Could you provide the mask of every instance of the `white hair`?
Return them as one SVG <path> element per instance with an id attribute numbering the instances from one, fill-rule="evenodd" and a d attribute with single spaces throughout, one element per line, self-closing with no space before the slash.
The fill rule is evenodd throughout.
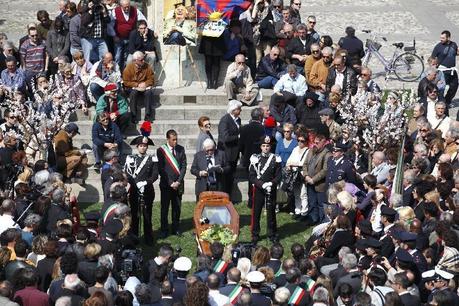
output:
<path id="1" fill-rule="evenodd" d="M 59 298 L 58 298 L 55 303 L 55 306 L 71 306 L 71 297 L 69 296 L 63 296 Z"/>
<path id="2" fill-rule="evenodd" d="M 34 179 L 33 179 L 35 184 L 40 186 L 45 184 L 48 181 L 49 177 L 50 174 L 48 170 L 40 170 L 34 175 Z"/>
<path id="3" fill-rule="evenodd" d="M 210 147 L 215 148 L 215 144 L 213 140 L 209 138 L 207 138 L 203 141 L 202 148 L 203 149 L 207 149 L 205 148 Z"/>
<path id="4" fill-rule="evenodd" d="M 357 265 L 357 259 L 355 255 L 351 253 L 349 253 L 344 256 L 341 263 L 343 267 L 347 270 L 349 270 L 354 269 Z"/>
<path id="5" fill-rule="evenodd" d="M 65 276 L 64 281 L 64 287 L 71 290 L 76 290 L 78 286 L 82 283 L 77 274 L 69 274 Z"/>
<path id="6" fill-rule="evenodd" d="M 287 304 L 288 301 L 291 295 L 289 290 L 285 287 L 279 287 L 281 288 L 277 288 L 274 293 L 274 298 L 277 303 L 282 304 Z"/>
<path id="7" fill-rule="evenodd" d="M 231 114 L 234 110 L 242 107 L 242 103 L 240 101 L 236 100 L 230 100 L 228 103 L 227 113 Z"/>
<path id="8" fill-rule="evenodd" d="M 132 56 L 134 60 L 138 59 L 142 57 L 142 58 L 144 57 L 144 53 L 141 51 L 135 51 Z"/>
<path id="9" fill-rule="evenodd" d="M 243 257 L 238 260 L 237 267 L 240 270 L 241 274 L 241 280 L 246 280 L 247 276 L 251 269 L 251 263 L 250 259 L 246 258 L 247 257 Z"/>

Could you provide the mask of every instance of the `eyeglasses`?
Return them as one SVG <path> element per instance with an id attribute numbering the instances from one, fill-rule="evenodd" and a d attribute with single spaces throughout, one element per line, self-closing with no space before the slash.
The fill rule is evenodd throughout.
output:
<path id="1" fill-rule="evenodd" d="M 301 143 L 306 143 L 306 140 L 300 139 L 298 139 L 298 142 Z"/>
<path id="2" fill-rule="evenodd" d="M 361 73 L 361 76 L 370 76 L 370 74 L 365 73 Z"/>
<path id="3" fill-rule="evenodd" d="M 428 129 L 420 129 L 420 132 L 428 132 Z"/>
<path id="4" fill-rule="evenodd" d="M 321 52 L 318 50 L 314 50 L 311 52 L 315 54 Z"/>
<path id="5" fill-rule="evenodd" d="M 54 98 L 61 100 L 62 98 L 62 96 L 55 96 Z"/>
<path id="6" fill-rule="evenodd" d="M 38 37 L 38 34 L 34 34 L 36 35 L 30 35 L 30 37 Z"/>
<path id="7" fill-rule="evenodd" d="M 16 119 L 16 116 L 9 116 L 9 119 Z"/>

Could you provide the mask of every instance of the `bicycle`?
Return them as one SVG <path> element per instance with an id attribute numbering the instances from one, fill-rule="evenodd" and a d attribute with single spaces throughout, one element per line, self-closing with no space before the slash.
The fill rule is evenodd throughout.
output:
<path id="1" fill-rule="evenodd" d="M 394 73 L 399 80 L 411 82 L 419 79 L 424 71 L 424 64 L 422 58 L 416 54 L 416 43 L 413 38 L 413 46 L 404 47 L 404 42 L 393 43 L 392 45 L 396 47 L 390 60 L 387 60 L 379 51 L 382 45 L 376 41 L 376 35 L 372 34 L 371 38 L 366 40 L 365 49 L 365 54 L 362 60 L 362 66 L 367 67 L 370 60 L 373 55 L 384 65 L 386 75 L 385 79 L 387 80 L 390 74 Z M 372 30 L 361 30 L 365 33 L 370 34 Z M 386 37 L 382 37 L 383 41 L 387 41 Z"/>

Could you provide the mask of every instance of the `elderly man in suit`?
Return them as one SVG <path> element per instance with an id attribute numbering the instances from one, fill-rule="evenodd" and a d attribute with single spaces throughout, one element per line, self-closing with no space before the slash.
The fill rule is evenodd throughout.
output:
<path id="1" fill-rule="evenodd" d="M 242 53 L 235 56 L 235 62 L 231 63 L 228 67 L 225 78 L 224 83 L 228 99 L 236 99 L 248 105 L 252 104 L 256 98 L 258 94 L 258 85 L 254 83 L 251 74 L 250 68 L 246 65 L 245 61 L 245 57 Z"/>
<path id="2" fill-rule="evenodd" d="M 159 148 L 157 149 L 158 167 L 160 178 L 161 202 L 161 232 L 160 237 L 165 238 L 168 234 L 168 219 L 169 207 L 172 203 L 172 233 L 178 236 L 182 236 L 179 230 L 179 225 L 181 209 L 181 201 L 184 188 L 184 178 L 186 171 L 187 164 L 185 150 L 183 146 L 177 144 L 177 132 L 174 130 L 168 130 L 166 133 L 167 142 Z"/>
<path id="3" fill-rule="evenodd" d="M 198 202 L 200 193 L 204 191 L 223 191 L 223 183 L 224 175 L 229 169 L 229 165 L 226 164 L 226 160 L 224 152 L 216 150 L 214 141 L 210 138 L 204 139 L 202 150 L 196 153 L 191 168 L 191 172 L 196 178 L 195 191 L 196 195 L 196 199 Z"/>
<path id="4" fill-rule="evenodd" d="M 225 153 L 226 161 L 230 167 L 225 179 L 224 191 L 231 196 L 231 194 L 234 178 L 234 173 L 235 173 L 239 156 L 239 139 L 241 123 L 240 115 L 241 111 L 242 103 L 236 100 L 231 100 L 228 105 L 227 113 L 220 120 L 218 127 L 218 149 Z"/>

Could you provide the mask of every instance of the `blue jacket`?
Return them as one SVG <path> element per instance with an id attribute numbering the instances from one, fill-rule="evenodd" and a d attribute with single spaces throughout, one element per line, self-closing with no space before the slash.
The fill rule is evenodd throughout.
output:
<path id="1" fill-rule="evenodd" d="M 102 146 L 106 143 L 118 143 L 118 148 L 122 148 L 121 147 L 123 140 L 121 132 L 118 126 L 114 123 L 110 121 L 107 129 L 104 129 L 101 123 L 95 122 L 92 128 L 92 139 L 93 143 L 97 146 Z"/>

